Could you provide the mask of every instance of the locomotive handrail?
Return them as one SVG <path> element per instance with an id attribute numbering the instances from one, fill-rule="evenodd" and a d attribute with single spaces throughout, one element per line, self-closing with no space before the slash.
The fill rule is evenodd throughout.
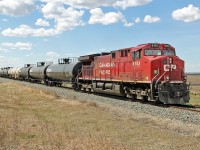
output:
<path id="1" fill-rule="evenodd" d="M 160 74 L 159 69 L 158 67 L 158 74 L 157 75 L 153 77 L 152 81 Z"/>
<path id="2" fill-rule="evenodd" d="M 82 68 L 79 73 L 76 77 L 75 79 L 77 82 L 77 80 L 81 74 L 82 72 Z"/>
<path id="3" fill-rule="evenodd" d="M 153 82 L 156 77 L 160 74 L 159 69 L 158 67 L 158 74 L 157 75 L 153 77 L 152 82 L 150 86 L 151 90 L 151 99 L 153 99 Z"/>
<path id="4" fill-rule="evenodd" d="M 155 87 L 156 89 L 157 87 L 157 85 L 159 81 L 164 75 L 167 71 L 165 71 L 158 79 L 156 82 Z"/>

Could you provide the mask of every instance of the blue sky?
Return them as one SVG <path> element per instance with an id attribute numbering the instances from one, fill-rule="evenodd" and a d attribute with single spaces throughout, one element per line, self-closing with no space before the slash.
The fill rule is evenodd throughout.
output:
<path id="1" fill-rule="evenodd" d="M 56 64 L 58 58 L 69 57 L 77 57 L 82 55 L 114 50 L 127 47 L 132 47 L 144 43 L 155 42 L 172 44 L 176 49 L 177 55 L 185 61 L 186 69 L 187 72 L 200 72 L 199 47 L 200 49 L 200 4 L 198 0 L 110 0 L 94 0 L 90 1 L 86 0 L 0 0 L 0 67 L 12 66 L 16 67 L 20 67 L 27 63 L 35 64 L 40 61 L 54 61 Z"/>

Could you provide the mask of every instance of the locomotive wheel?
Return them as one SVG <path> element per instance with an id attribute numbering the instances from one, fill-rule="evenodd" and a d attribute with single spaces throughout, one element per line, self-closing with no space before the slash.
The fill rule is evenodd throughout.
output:
<path id="1" fill-rule="evenodd" d="M 129 93 L 127 93 L 126 96 L 127 98 L 132 99 L 133 97 L 133 95 Z"/>
<path id="2" fill-rule="evenodd" d="M 163 104 L 158 98 L 153 102 L 154 105 L 158 105 Z"/>
<path id="3" fill-rule="evenodd" d="M 132 95 L 131 101 L 133 101 L 137 100 L 137 96 L 136 95 Z"/>

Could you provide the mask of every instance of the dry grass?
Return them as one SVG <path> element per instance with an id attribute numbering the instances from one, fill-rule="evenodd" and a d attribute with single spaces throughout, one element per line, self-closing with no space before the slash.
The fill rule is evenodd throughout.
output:
<path id="1" fill-rule="evenodd" d="M 192 85 L 200 85 L 200 75 L 187 75 L 187 79 L 189 83 L 190 81 Z"/>
<path id="2" fill-rule="evenodd" d="M 200 75 L 189 75 L 187 76 L 188 80 L 188 83 L 192 84 L 191 85 L 191 90 L 192 94 L 200 94 Z"/>
<path id="3" fill-rule="evenodd" d="M 187 76 L 188 80 L 188 81 L 191 85 L 191 89 L 190 91 L 191 95 L 190 95 L 191 97 L 190 104 L 197 106 L 200 106 L 200 75 L 189 75 Z"/>
<path id="4" fill-rule="evenodd" d="M 200 146 L 199 139 L 192 136 L 186 136 L 172 132 L 168 129 L 163 128 L 162 125 L 165 126 L 166 122 L 161 125 L 157 120 L 141 117 L 131 117 L 117 113 L 115 113 L 110 109 L 100 106 L 93 102 L 80 101 L 75 101 L 58 97 L 55 93 L 51 93 L 48 91 L 43 91 L 11 83 L 0 83 L 0 149 L 51 149 L 88 150 L 133 149 L 196 149 Z"/>
<path id="5" fill-rule="evenodd" d="M 192 94 L 191 92 L 190 96 L 190 100 L 189 104 L 193 105 L 194 106 L 200 107 L 200 94 Z"/>

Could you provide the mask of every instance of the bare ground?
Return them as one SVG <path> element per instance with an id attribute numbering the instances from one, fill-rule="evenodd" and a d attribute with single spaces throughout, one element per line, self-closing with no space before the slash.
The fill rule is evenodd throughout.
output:
<path id="1" fill-rule="evenodd" d="M 114 107 L 108 106 L 102 106 L 93 102 L 79 101 L 75 101 L 68 99 L 60 98 L 55 94 L 12 83 L 0 83 L 0 149 L 73 149 L 81 149 L 86 150 L 90 149 L 94 150 L 111 149 L 185 149 L 192 149 L 197 150 L 200 146 L 200 134 L 198 126 L 190 125 L 184 125 L 178 122 L 161 118 L 154 118 L 154 117 L 142 114 L 137 114 L 130 116 L 125 111 L 121 110 L 116 111 Z M 181 134 L 183 129 L 185 134 Z"/>

